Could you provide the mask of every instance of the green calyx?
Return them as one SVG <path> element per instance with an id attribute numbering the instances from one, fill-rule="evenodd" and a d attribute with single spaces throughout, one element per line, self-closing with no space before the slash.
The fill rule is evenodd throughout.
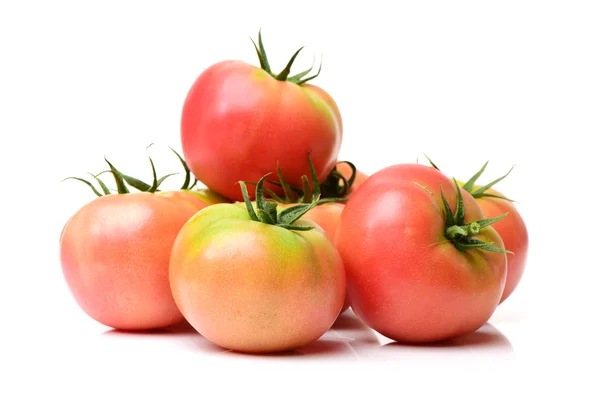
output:
<path id="1" fill-rule="evenodd" d="M 347 164 L 351 168 L 352 172 L 350 178 L 347 179 L 334 167 L 321 186 L 321 191 L 323 195 L 323 198 L 341 198 L 347 195 L 354 182 L 356 176 L 357 170 L 354 164 L 348 161 L 341 161 L 336 164 Z"/>
<path id="2" fill-rule="evenodd" d="M 62 181 L 71 179 L 79 181 L 90 187 L 94 193 L 99 197 L 112 194 L 124 194 L 131 193 L 127 185 L 136 189 L 141 192 L 155 193 L 160 191 L 159 187 L 167 178 L 177 174 L 173 173 L 158 178 L 152 158 L 148 155 L 153 177 L 152 183 L 149 184 L 137 178 L 125 174 L 120 171 L 105 157 L 104 159 L 110 168 L 95 175 L 89 173 L 99 185 L 102 191 L 97 190 L 95 186 L 90 181 L 77 177 L 68 177 Z M 180 190 L 190 190 L 197 184 L 197 179 L 191 180 L 192 177 L 191 172 L 184 159 L 173 149 L 170 147 L 168 148 L 177 156 L 185 170 L 185 180 Z M 103 181 L 98 177 L 104 173 L 110 173 L 114 178 L 116 186 L 116 191 L 111 191 Z M 150 144 L 146 149 L 147 150 L 154 144 Z"/>
<path id="3" fill-rule="evenodd" d="M 279 213 L 277 211 L 277 203 L 266 199 L 264 195 L 264 182 L 269 173 L 260 179 L 256 185 L 256 210 L 251 202 L 246 185 L 243 181 L 239 181 L 247 210 L 250 218 L 254 221 L 276 226 L 290 230 L 305 231 L 313 229 L 313 226 L 303 225 L 294 225 L 298 220 L 311 209 L 318 205 L 318 201 L 314 201 L 308 204 L 300 204 L 286 208 Z"/>
<path id="4" fill-rule="evenodd" d="M 487 193 L 486 191 L 505 178 L 512 172 L 514 166 L 503 176 L 481 187 L 475 188 L 475 183 L 485 170 L 489 162 L 487 160 L 480 170 L 474 175 L 463 185 L 463 189 L 464 189 L 468 192 L 475 198 L 489 197 L 502 199 L 511 202 L 515 201 L 503 196 L 491 193 Z"/>
<path id="5" fill-rule="evenodd" d="M 467 182 L 462 185 L 462 188 L 471 194 L 475 198 L 481 198 L 486 197 L 502 199 L 511 202 L 515 201 L 503 196 L 486 192 L 496 184 L 506 178 L 513 170 L 514 166 L 503 176 L 483 186 L 479 187 L 474 187 L 477 180 L 483 173 L 488 165 L 489 161 L 486 161 L 479 171 L 470 178 Z M 426 155 L 424 154 L 425 157 L 428 161 L 432 167 L 440 171 L 439 167 Z"/>
<path id="6" fill-rule="evenodd" d="M 279 195 L 267 188 L 263 188 L 263 191 L 272 199 L 281 204 L 290 204 L 299 203 L 310 204 L 315 202 L 319 205 L 334 202 L 342 202 L 348 199 L 329 195 L 334 191 L 328 187 L 327 192 L 327 196 L 323 195 L 323 189 L 324 185 L 319 184 L 313 162 L 309 150 L 307 158 L 311 177 L 310 182 L 306 175 L 301 177 L 303 185 L 302 189 L 297 188 L 289 184 L 278 164 L 277 168 L 277 172 L 279 180 L 265 180 L 270 184 L 281 187 L 284 193 L 283 197 Z M 336 172 L 348 187 L 350 186 L 349 181 Z M 245 181 L 249 184 L 258 185 L 256 182 Z M 354 180 L 354 173 L 351 180 Z"/>
<path id="7" fill-rule="evenodd" d="M 321 62 L 318 70 L 313 76 L 305 77 L 313 70 L 314 64 L 314 58 L 311 67 L 293 76 L 289 76 L 291 72 L 291 68 L 297 56 L 303 48 L 298 49 L 292 56 L 285 67 L 280 73 L 276 74 L 272 72 L 264 46 L 260 30 L 259 29 L 258 40 L 258 47 L 252 38 L 250 38 L 255 48 L 260 64 L 261 68 L 278 81 L 285 81 L 301 85 L 315 78 L 321 73 L 322 61 Z"/>
<path id="8" fill-rule="evenodd" d="M 494 252 L 508 253 L 512 254 L 511 252 L 496 246 L 491 242 L 485 242 L 471 237 L 478 234 L 482 231 L 481 230 L 506 217 L 508 213 L 503 214 L 497 217 L 478 220 L 479 221 L 465 222 L 465 215 L 464 204 L 460 188 L 457 182 L 455 181 L 457 200 L 456 208 L 454 213 L 452 213 L 450 206 L 441 190 L 441 196 L 444 206 L 445 228 L 445 236 L 458 250 L 463 251 L 475 249 L 479 249 Z"/>

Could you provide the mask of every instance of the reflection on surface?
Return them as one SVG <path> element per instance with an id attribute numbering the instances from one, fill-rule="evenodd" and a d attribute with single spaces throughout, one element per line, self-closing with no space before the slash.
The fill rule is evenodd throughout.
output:
<path id="1" fill-rule="evenodd" d="M 434 359 L 437 366 L 445 361 L 452 362 L 467 360 L 471 363 L 480 359 L 501 361 L 514 359 L 513 347 L 508 338 L 495 327 L 488 323 L 475 332 L 452 340 L 430 344 L 405 344 L 395 342 L 378 334 L 361 321 L 352 311 L 348 310 L 340 316 L 331 329 L 318 340 L 293 351 L 263 355 L 254 355 L 255 360 L 261 358 L 267 359 L 276 358 L 286 359 L 300 357 L 310 359 L 363 359 L 399 362 L 410 361 L 410 364 L 423 362 L 428 365 Z M 141 338 L 195 350 L 211 356 L 244 358 L 248 355 L 231 351 L 220 347 L 210 342 L 194 330 L 188 323 L 186 322 L 168 328 L 143 331 L 124 331 L 112 329 L 104 332 L 104 336 L 119 338 L 123 340 L 131 339 L 137 341 Z"/>

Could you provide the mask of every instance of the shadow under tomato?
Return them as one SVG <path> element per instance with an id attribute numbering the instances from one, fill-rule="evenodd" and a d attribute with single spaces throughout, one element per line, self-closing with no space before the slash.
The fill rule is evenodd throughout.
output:
<path id="1" fill-rule="evenodd" d="M 360 358 L 363 349 L 367 347 L 377 348 L 381 345 L 374 332 L 354 315 L 350 310 L 339 317 L 330 330 L 317 340 L 304 346 L 290 351 L 267 353 L 246 353 L 229 350 L 212 343 L 200 335 L 190 340 L 194 347 L 206 353 L 221 354 L 231 357 L 249 357 L 270 359 L 275 358 L 286 358 L 302 357 L 308 359 L 322 358 L 329 359 L 349 358 L 354 359 Z"/>
<path id="2" fill-rule="evenodd" d="M 197 331 L 186 321 L 167 327 L 154 329 L 138 330 L 109 329 L 101 334 L 108 336 L 121 336 L 125 337 L 142 336 L 178 336 L 199 335 Z"/>
<path id="3" fill-rule="evenodd" d="M 424 344 L 390 342 L 380 347 L 376 357 L 380 359 L 409 362 L 411 366 L 429 368 L 433 367 L 440 368 L 463 366 L 473 369 L 501 366 L 514 361 L 515 357 L 514 349 L 509 339 L 490 323 L 487 323 L 475 332 L 454 339 Z"/>
<path id="4" fill-rule="evenodd" d="M 434 349 L 447 348 L 478 348 L 513 351 L 512 345 L 508 338 L 490 323 L 487 323 L 475 332 L 452 339 L 430 343 L 411 343 L 391 342 L 383 346 L 385 347 L 407 347 L 427 349 L 428 348 Z"/>

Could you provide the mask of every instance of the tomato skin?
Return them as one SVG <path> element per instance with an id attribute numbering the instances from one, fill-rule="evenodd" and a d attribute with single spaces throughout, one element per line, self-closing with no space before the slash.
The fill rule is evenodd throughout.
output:
<path id="1" fill-rule="evenodd" d="M 500 303 L 506 300 L 514 291 L 518 285 L 524 273 L 528 255 L 529 239 L 527 227 L 521 215 L 513 203 L 506 200 L 488 197 L 481 197 L 476 199 L 483 212 L 486 217 L 491 217 L 501 215 L 508 212 L 507 217 L 494 224 L 494 228 L 502 238 L 506 249 L 515 254 L 507 254 L 507 279 Z M 485 192 L 505 197 L 504 195 L 496 190 L 489 189 Z M 474 190 L 478 188 L 478 186 L 474 186 Z"/>
<path id="2" fill-rule="evenodd" d="M 188 92 L 182 111 L 181 122 L 181 138 L 184 157 L 194 175 L 208 187 L 229 199 L 241 201 L 242 197 L 237 182 L 241 180 L 257 182 L 266 173 L 275 173 L 278 161 L 282 171 L 292 186 L 302 187 L 301 175 L 309 175 L 306 157 L 310 150 L 318 178 L 321 183 L 336 163 L 342 139 L 342 122 L 339 110 L 331 96 L 317 86 L 306 84 L 301 85 L 276 80 L 264 70 L 240 61 L 224 61 L 211 66 L 201 73 Z M 279 188 L 268 186 L 280 194 Z"/>
<path id="3" fill-rule="evenodd" d="M 194 195 L 198 197 L 203 201 L 206 206 L 215 204 L 226 203 L 231 203 L 230 200 L 207 188 L 201 188 L 199 189 L 186 190 L 183 192 L 187 192 Z"/>
<path id="4" fill-rule="evenodd" d="M 181 322 L 183 318 L 172 297 L 168 280 L 168 269 L 171 247 L 180 228 L 194 213 L 207 205 L 195 195 L 181 191 L 176 192 L 113 194 L 100 197 L 83 206 L 65 223 L 60 240 L 60 261 L 66 282 L 77 303 L 90 317 L 107 326 L 118 329 L 133 330 L 160 328 Z"/>
<path id="5" fill-rule="evenodd" d="M 486 322 L 494 311 L 500 299 L 506 280 L 506 254 L 477 250 L 459 251 L 445 237 L 445 223 L 440 192 L 441 188 L 453 211 L 456 205 L 456 190 L 453 182 L 434 168 L 415 164 L 400 164 L 383 169 L 366 180 L 349 199 L 343 211 L 335 243 L 345 263 L 347 278 L 347 290 L 354 312 L 373 329 L 394 340 L 404 342 L 430 342 L 453 338 L 476 330 Z M 483 219 L 483 213 L 472 196 L 461 189 L 465 205 L 465 222 Z M 493 242 L 497 246 L 502 247 L 502 239 L 492 227 L 486 227 L 473 238 Z"/>
<path id="6" fill-rule="evenodd" d="M 179 308 L 190 324 L 207 339 L 222 347 L 241 352 L 258 353 L 291 350 L 316 340 L 332 326 L 343 304 L 345 292 L 345 273 L 339 253 L 319 228 L 304 232 L 294 231 L 250 220 L 246 209 L 239 204 L 216 205 L 199 212 L 182 227 L 173 247 L 170 263 L 170 281 L 173 295 Z"/>
<path id="7" fill-rule="evenodd" d="M 319 226 L 333 243 L 335 241 L 336 235 L 344 205 L 339 203 L 327 203 L 318 206 L 312 209 L 305 214 L 303 218 L 313 222 Z M 350 306 L 349 300 L 346 296 L 343 306 L 340 312 L 340 314 L 347 310 Z M 288 207 L 295 204 L 282 204 L 281 207 Z"/>

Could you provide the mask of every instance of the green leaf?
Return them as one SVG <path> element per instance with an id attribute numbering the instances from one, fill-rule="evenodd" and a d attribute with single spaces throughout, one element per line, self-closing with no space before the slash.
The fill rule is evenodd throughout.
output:
<path id="1" fill-rule="evenodd" d="M 159 179 L 158 179 L 157 183 L 157 187 L 161 187 L 160 186 L 166 179 L 170 177 L 179 174 L 177 173 L 171 173 L 164 176 Z M 179 189 L 182 190 L 190 190 L 191 188 L 189 189 Z"/>
<path id="2" fill-rule="evenodd" d="M 280 81 L 286 81 L 291 71 L 291 68 L 296 58 L 300 52 L 303 48 L 304 47 L 300 47 L 293 55 L 289 61 L 288 62 L 286 66 L 275 78 L 276 79 Z"/>
<path id="3" fill-rule="evenodd" d="M 515 202 L 515 200 L 513 200 L 504 196 L 494 194 L 490 193 L 483 193 L 479 195 L 475 198 L 482 198 L 486 197 L 499 199 L 504 200 L 510 202 Z"/>
<path id="4" fill-rule="evenodd" d="M 303 188 L 303 193 L 302 203 L 311 203 L 313 199 L 313 193 L 309 183 L 308 178 L 305 174 L 300 178 L 302 178 Z"/>
<path id="5" fill-rule="evenodd" d="M 322 55 L 321 57 L 321 61 L 317 73 L 312 76 L 308 77 L 309 78 L 302 79 L 297 82 L 295 82 L 299 85 L 301 85 L 314 79 L 318 77 L 321 71 L 322 67 Z"/>
<path id="6" fill-rule="evenodd" d="M 346 202 L 350 199 L 346 198 L 338 198 L 332 197 L 330 198 L 324 198 L 320 199 L 316 202 L 318 206 L 319 205 L 330 203 L 342 202 Z"/>
<path id="7" fill-rule="evenodd" d="M 250 38 L 255 48 L 257 55 L 259 59 L 260 65 L 263 70 L 272 75 L 271 67 L 270 67 L 265 49 L 263 44 L 261 32 L 261 29 L 259 29 L 258 38 L 258 47 L 252 38 Z"/>
<path id="8" fill-rule="evenodd" d="M 265 209 L 265 200 L 263 190 L 264 182 L 266 178 L 266 177 L 271 174 L 269 173 L 259 179 L 256 186 L 255 198 L 256 200 L 257 208 L 259 211 Z"/>
<path id="9" fill-rule="evenodd" d="M 311 151 L 309 151 L 307 156 L 308 160 L 309 168 L 310 170 L 312 183 L 313 191 L 312 201 L 318 201 L 321 195 L 320 186 L 314 166 L 314 165 L 311 158 Z"/>
<path id="10" fill-rule="evenodd" d="M 289 230 L 302 231 L 308 231 L 314 229 L 314 227 L 313 226 L 305 225 L 295 225 L 279 224 L 278 226 Z"/>
<path id="11" fill-rule="evenodd" d="M 115 178 L 118 193 L 123 194 L 130 193 L 129 189 L 126 187 L 122 173 L 113 166 L 113 164 L 108 161 L 106 157 L 105 156 L 105 160 L 109 166 L 112 173 Z"/>
<path id="12" fill-rule="evenodd" d="M 249 215 L 251 219 L 258 222 L 260 220 L 255 212 L 251 201 L 249 197 L 247 188 L 244 182 L 243 181 L 239 181 L 238 183 L 241 187 L 241 189 L 246 207 Z"/>
<path id="13" fill-rule="evenodd" d="M 440 171 L 440 170 L 434 162 L 424 153 L 423 154 L 426 158 L 432 167 L 439 171 Z"/>
<path id="14" fill-rule="evenodd" d="M 93 184 L 86 180 L 82 178 L 76 177 L 68 177 L 62 180 L 63 182 L 70 179 L 72 180 L 76 180 L 82 182 L 91 188 L 95 194 L 99 197 L 103 196 L 102 195 L 93 185 Z"/>
<path id="15" fill-rule="evenodd" d="M 313 60 L 311 66 L 311 67 L 306 70 L 299 73 L 288 78 L 288 81 L 295 83 L 296 83 L 310 72 L 314 67 L 315 59 L 314 54 L 313 56 Z"/>
<path id="16" fill-rule="evenodd" d="M 504 253 L 508 253 L 512 254 L 512 252 L 506 250 L 495 246 L 491 243 L 468 237 L 464 237 L 459 241 L 454 244 L 458 249 L 463 251 L 468 250 L 479 249 L 494 252 Z"/>
<path id="17" fill-rule="evenodd" d="M 291 225 L 299 219 L 310 210 L 316 206 L 316 203 L 309 204 L 300 204 L 286 208 L 280 213 L 278 218 L 279 220 L 279 225 Z"/>
<path id="18" fill-rule="evenodd" d="M 152 185 L 148 191 L 148 192 L 153 193 L 155 193 L 158 188 L 158 184 L 156 171 L 154 163 L 150 156 L 149 158 L 148 156 L 151 166 L 153 178 Z"/>
<path id="19" fill-rule="evenodd" d="M 196 184 L 197 180 L 195 180 L 191 187 L 188 187 L 191 177 L 191 172 L 188 165 L 187 164 L 182 156 L 176 151 L 173 148 L 169 147 L 170 150 L 177 156 L 185 171 L 185 179 L 183 184 L 180 189 L 181 190 L 188 190 L 190 189 Z"/>
<path id="20" fill-rule="evenodd" d="M 296 193 L 292 190 L 283 173 L 281 169 L 280 168 L 279 162 L 277 162 L 277 173 L 280 181 L 280 185 L 278 186 L 282 187 L 286 198 L 287 203 L 294 203 L 296 202 L 298 197 Z"/>
<path id="21" fill-rule="evenodd" d="M 136 178 L 132 177 L 128 175 L 122 174 L 123 179 L 131 186 L 140 191 L 144 192 L 148 192 L 151 187 L 152 186 Z"/>
<path id="22" fill-rule="evenodd" d="M 346 164 L 351 168 L 352 172 L 350 177 L 347 181 L 347 187 L 348 189 L 351 188 L 355 180 L 357 172 L 357 169 L 353 163 L 349 161 L 343 161 L 340 163 L 344 163 Z M 345 181 L 345 179 L 342 175 L 342 179 L 344 179 Z"/>
<path id="23" fill-rule="evenodd" d="M 274 224 L 277 224 L 278 220 L 277 209 L 277 203 L 276 203 L 272 201 L 266 201 L 265 203 L 265 207 L 264 211 L 269 215 Z"/>
<path id="24" fill-rule="evenodd" d="M 464 188 L 467 192 L 471 193 L 473 186 L 478 178 L 479 178 L 486 168 L 489 162 L 490 161 L 486 161 L 485 163 L 478 172 L 474 175 L 463 185 L 463 190 Z"/>
<path id="25" fill-rule="evenodd" d="M 98 183 L 102 190 L 105 196 L 110 194 L 110 191 L 105 183 L 98 177 L 101 173 L 95 175 L 91 173 L 89 173 Z"/>
<path id="26" fill-rule="evenodd" d="M 456 188 L 457 194 L 457 203 L 454 218 L 456 226 L 457 225 L 463 225 L 464 223 L 465 212 L 464 208 L 464 204 L 462 196 L 461 190 L 457 182 L 453 179 Z"/>
<path id="27" fill-rule="evenodd" d="M 476 198 L 481 197 L 484 192 L 492 187 L 496 184 L 504 179 L 510 174 L 514 167 L 514 166 L 510 168 L 510 169 L 506 174 L 499 178 L 485 185 L 470 193 Z"/>
<path id="28" fill-rule="evenodd" d="M 275 225 L 275 220 L 273 220 L 271 216 L 268 212 L 263 209 L 258 208 L 258 215 L 260 219 L 261 222 L 271 225 Z"/>
<path id="29" fill-rule="evenodd" d="M 456 225 L 454 217 L 449 204 L 444 195 L 443 191 L 440 186 L 440 188 L 441 196 L 444 207 L 445 224 L 447 228 L 451 226 Z"/>
<path id="30" fill-rule="evenodd" d="M 480 225 L 480 229 L 482 229 L 495 223 L 505 218 L 509 213 L 507 212 L 497 217 L 489 218 L 476 221 L 474 221 Z"/>

